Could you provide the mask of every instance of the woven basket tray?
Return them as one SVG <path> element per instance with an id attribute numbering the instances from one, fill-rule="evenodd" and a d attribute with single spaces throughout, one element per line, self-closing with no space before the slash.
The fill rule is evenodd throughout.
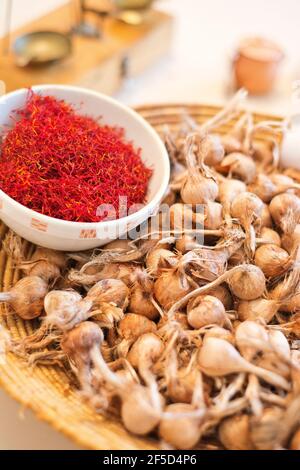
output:
<path id="1" fill-rule="evenodd" d="M 137 438 L 127 433 L 119 422 L 107 419 L 95 414 L 93 410 L 82 402 L 76 390 L 69 385 L 70 381 L 67 372 L 57 367 L 37 366 L 33 369 L 28 367 L 23 360 L 10 353 L 5 364 L 0 364 L 0 385 L 6 390 L 9 395 L 26 407 L 31 408 L 37 417 L 49 423 L 57 430 L 68 436 L 79 445 L 88 449 L 115 450 L 158 449 L 158 442 L 152 439 L 143 439 Z M 176 105 L 172 106 L 149 106 L 137 109 L 141 115 L 149 121 L 159 132 L 163 130 L 163 126 L 167 124 L 172 128 L 178 127 L 181 121 L 182 112 L 186 112 L 199 122 L 203 122 L 215 114 L 220 109 L 212 106 L 192 105 Z M 12 337 L 16 339 L 22 338 L 32 333 L 39 323 L 23 321 L 15 315 L 7 315 L 8 311 L 5 305 L 1 303 L 1 320 L 11 333 Z M 21 274 L 18 270 L 14 269 L 12 262 L 1 248 L 0 257 L 0 289 L 6 291 L 20 278 Z M 265 115 L 254 115 L 256 122 L 275 118 Z M 0 239 L 4 239 L 7 229 L 3 223 L 0 227 Z M 221 133 L 227 132 L 235 122 L 231 122 L 220 129 Z M 24 241 L 28 254 L 32 248 L 29 243 Z M 263 133 L 257 137 L 264 139 Z"/>

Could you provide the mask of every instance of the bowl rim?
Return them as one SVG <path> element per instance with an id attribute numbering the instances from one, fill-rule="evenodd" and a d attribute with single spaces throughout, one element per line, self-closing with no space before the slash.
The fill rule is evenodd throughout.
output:
<path id="1" fill-rule="evenodd" d="M 32 86 L 31 89 L 36 92 L 50 90 L 69 90 L 103 100 L 107 103 L 120 109 L 131 116 L 142 125 L 156 142 L 160 151 L 163 162 L 163 172 L 162 181 L 158 190 L 152 199 L 145 204 L 142 208 L 132 214 L 128 215 L 124 217 L 109 221 L 91 222 L 84 222 L 68 221 L 48 216 L 33 210 L 25 206 L 12 198 L 0 188 L 0 197 L 7 200 L 11 206 L 23 211 L 31 217 L 37 218 L 42 222 L 55 224 L 61 228 L 66 227 L 93 229 L 97 229 L 109 227 L 117 227 L 120 223 L 125 224 L 129 224 L 134 221 L 140 216 L 149 215 L 149 209 L 153 210 L 160 202 L 164 195 L 168 186 L 170 175 L 170 164 L 167 151 L 163 143 L 158 134 L 155 130 L 143 117 L 130 107 L 107 95 L 82 87 L 70 85 L 45 84 Z M 23 94 L 28 88 L 22 88 L 0 96 L 0 105 L 11 97 Z"/>

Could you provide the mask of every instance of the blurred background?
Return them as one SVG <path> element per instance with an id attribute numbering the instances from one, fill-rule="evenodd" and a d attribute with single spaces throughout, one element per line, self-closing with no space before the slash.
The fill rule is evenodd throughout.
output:
<path id="1" fill-rule="evenodd" d="M 0 0 L 0 80 L 4 81 L 8 90 L 39 83 L 74 83 L 111 94 L 123 102 L 133 106 L 149 103 L 191 102 L 221 104 L 231 95 L 237 86 L 245 85 L 251 93 L 249 103 L 251 109 L 268 113 L 285 114 L 289 111 L 292 84 L 300 78 L 299 31 L 300 0 L 253 0 L 249 1 L 229 0 L 159 0 L 152 2 L 150 8 L 143 8 L 148 2 L 144 0 L 95 0 L 87 1 L 42 0 Z M 75 449 L 75 445 L 43 423 L 38 422 L 28 411 L 23 410 L 2 392 L 0 392 L 0 449 Z"/>
<path id="2" fill-rule="evenodd" d="M 166 16 L 145 10 L 136 10 L 132 7 L 148 4 L 148 0 L 73 0 L 69 2 L 62 0 L 0 0 L 0 37 L 12 30 L 12 35 L 4 41 L 0 55 L 0 79 L 5 80 L 9 89 L 43 81 L 80 84 L 113 94 L 126 103 L 135 105 L 147 102 L 177 101 L 220 103 L 232 92 L 234 69 L 234 62 L 245 38 L 258 38 L 276 42 L 272 45 L 257 45 L 257 51 L 250 51 L 254 63 L 246 65 L 242 72 L 252 76 L 260 75 L 256 66 L 265 66 L 264 81 L 271 73 L 273 82 L 270 92 L 251 97 L 251 105 L 257 110 L 276 113 L 285 111 L 288 107 L 292 81 L 300 78 L 300 57 L 298 52 L 300 4 L 298 0 L 273 0 L 241 2 L 237 0 L 159 0 L 152 2 L 152 9 L 164 12 Z M 24 46 L 24 33 L 39 30 L 57 31 L 66 33 L 72 45 L 72 51 L 65 59 L 40 66 L 31 65 L 23 66 L 30 58 L 30 54 L 20 58 L 16 53 L 16 46 Z M 81 6 L 99 13 L 80 13 Z M 87 37 L 97 30 L 100 37 Z M 119 62 L 115 68 L 112 61 L 118 57 Z M 35 21 L 45 14 L 44 19 Z M 277 51 L 269 48 L 278 47 Z"/>

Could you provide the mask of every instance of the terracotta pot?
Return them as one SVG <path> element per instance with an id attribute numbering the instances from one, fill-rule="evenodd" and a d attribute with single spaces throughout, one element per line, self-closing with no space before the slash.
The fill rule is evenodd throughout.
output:
<path id="1" fill-rule="evenodd" d="M 259 95 L 268 93 L 273 89 L 278 73 L 279 67 L 284 55 L 280 47 L 271 41 L 263 38 L 249 38 L 241 41 L 233 61 L 233 66 L 235 83 L 237 88 L 244 87 L 248 90 L 250 94 Z"/>

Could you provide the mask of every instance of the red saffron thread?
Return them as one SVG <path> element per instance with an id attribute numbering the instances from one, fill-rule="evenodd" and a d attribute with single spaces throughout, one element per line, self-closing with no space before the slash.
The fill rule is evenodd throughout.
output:
<path id="1" fill-rule="evenodd" d="M 68 221 L 85 222 L 100 222 L 106 215 L 102 213 L 97 215 L 97 208 L 104 203 L 114 206 L 117 218 L 122 210 L 119 206 L 119 197 L 126 197 L 128 209 L 135 204 L 145 203 L 149 181 L 153 171 L 146 167 L 142 161 L 140 149 L 135 149 L 132 143 L 125 141 L 124 129 L 100 124 L 93 118 L 77 114 L 72 106 L 51 96 L 41 96 L 29 91 L 24 107 L 15 111 L 13 116 L 14 126 L 3 134 L 0 149 L 0 188 L 8 195 L 23 205 L 42 214 Z"/>

